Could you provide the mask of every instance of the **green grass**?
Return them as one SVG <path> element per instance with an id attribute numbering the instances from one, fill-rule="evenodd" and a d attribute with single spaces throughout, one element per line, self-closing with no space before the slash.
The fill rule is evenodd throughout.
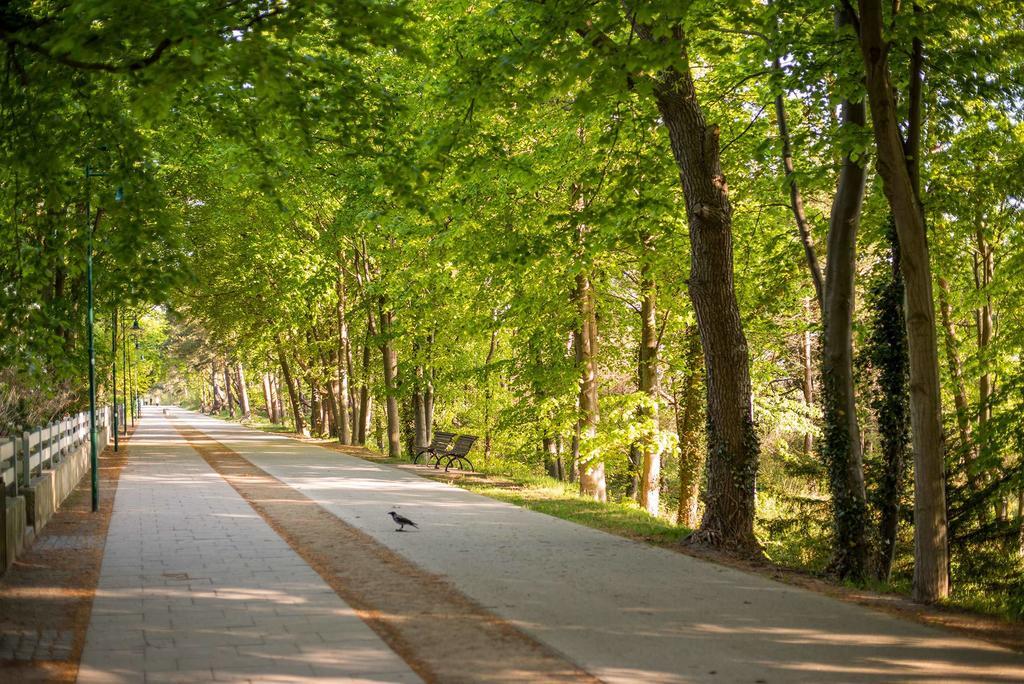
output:
<path id="1" fill-rule="evenodd" d="M 453 481 L 457 486 L 495 499 L 620 536 L 665 546 L 675 544 L 690 533 L 689 529 L 668 522 L 650 515 L 634 504 L 623 502 L 613 502 L 603 503 L 584 498 L 576 494 L 573 487 L 552 479 L 496 485 L 488 481 L 476 482 L 469 478 Z"/>

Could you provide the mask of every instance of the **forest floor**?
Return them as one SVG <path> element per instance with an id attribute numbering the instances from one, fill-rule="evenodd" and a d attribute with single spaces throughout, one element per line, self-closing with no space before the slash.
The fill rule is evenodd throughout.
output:
<path id="1" fill-rule="evenodd" d="M 687 528 L 656 518 L 628 504 L 616 502 L 600 503 L 576 495 L 564 486 L 541 479 L 520 480 L 489 473 L 436 469 L 432 466 L 411 464 L 408 460 L 392 458 L 368 448 L 340 445 L 336 441 L 307 437 L 282 430 L 275 426 L 262 426 L 269 431 L 378 463 L 388 464 L 429 479 L 444 482 L 499 500 L 626 538 L 766 577 L 850 603 L 866 607 L 922 624 L 947 628 L 1024 653 L 1024 623 L 965 609 L 954 605 L 926 605 L 915 602 L 904 594 L 880 591 L 838 583 L 826 575 L 784 566 L 765 559 L 752 560 L 680 543 L 691 532 Z"/>

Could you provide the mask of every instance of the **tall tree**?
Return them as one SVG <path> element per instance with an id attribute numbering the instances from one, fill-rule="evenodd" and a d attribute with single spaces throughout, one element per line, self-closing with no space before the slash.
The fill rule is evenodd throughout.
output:
<path id="1" fill-rule="evenodd" d="M 915 466 L 915 552 L 914 595 L 919 600 L 929 602 L 945 598 L 949 592 L 948 541 L 941 400 L 932 279 L 924 211 L 921 203 L 919 174 L 922 127 L 923 44 L 918 36 L 912 39 L 907 96 L 907 137 L 901 133 L 896 98 L 897 90 L 891 75 L 889 59 L 893 45 L 885 38 L 886 21 L 882 0 L 859 0 L 860 44 L 866 71 L 866 82 L 878 157 L 877 166 L 896 224 L 906 296 L 906 321 L 910 371 L 912 440 Z"/>

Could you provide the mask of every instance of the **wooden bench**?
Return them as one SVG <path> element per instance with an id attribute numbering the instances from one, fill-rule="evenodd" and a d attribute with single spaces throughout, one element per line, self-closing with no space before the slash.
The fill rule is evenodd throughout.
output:
<path id="1" fill-rule="evenodd" d="M 451 450 L 443 453 L 437 460 L 434 468 L 438 468 L 441 458 L 446 459 L 445 471 L 447 472 L 452 465 L 458 463 L 459 469 L 465 469 L 462 464 L 465 463 L 469 470 L 475 470 L 467 455 L 479 437 L 471 435 L 463 435 L 458 437 Z"/>
<path id="2" fill-rule="evenodd" d="M 426 458 L 433 458 L 438 461 L 443 453 L 445 453 L 456 435 L 454 433 L 438 431 L 436 431 L 430 444 L 423 446 L 415 446 L 414 449 L 413 463 L 417 463 L 420 457 L 427 453 L 427 457 L 423 460 L 426 462 Z"/>

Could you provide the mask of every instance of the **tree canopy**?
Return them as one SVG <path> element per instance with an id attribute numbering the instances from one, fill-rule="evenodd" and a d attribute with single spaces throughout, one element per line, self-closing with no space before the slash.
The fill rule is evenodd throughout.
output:
<path id="1" fill-rule="evenodd" d="M 78 0 L 63 3 L 14 0 L 0 8 L 0 272 L 0 429 L 7 433 L 80 409 L 87 401 L 86 252 L 94 249 L 100 395 L 111 400 L 111 364 L 136 363 L 133 383 L 205 410 L 259 414 L 291 429 L 404 456 L 439 429 L 476 435 L 484 469 L 574 482 L 589 499 L 626 501 L 695 531 L 688 541 L 863 581 L 874 577 L 912 588 L 920 600 L 955 600 L 1024 615 L 1024 405 L 1024 299 L 1024 6 L 993 0 L 695 2 L 435 2 L 382 0 L 217 2 Z M 129 360 L 122 334 L 137 318 L 146 332 Z"/>

